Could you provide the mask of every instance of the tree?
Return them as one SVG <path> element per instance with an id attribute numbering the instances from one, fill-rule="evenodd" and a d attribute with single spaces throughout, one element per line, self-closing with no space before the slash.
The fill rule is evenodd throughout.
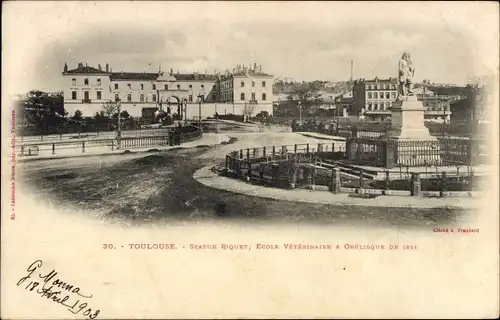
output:
<path id="1" fill-rule="evenodd" d="M 247 118 L 247 119 L 251 118 L 251 117 L 255 110 L 255 104 L 247 103 L 246 103 L 243 109 L 243 116 L 244 114 Z"/>
<path id="2" fill-rule="evenodd" d="M 82 120 L 82 112 L 80 110 L 76 110 L 72 118 L 73 120 L 78 121 Z"/>
<path id="3" fill-rule="evenodd" d="M 263 120 L 269 117 L 269 113 L 266 111 L 263 111 L 259 112 L 256 116 L 256 118 L 258 118 L 262 120 Z"/>
<path id="4" fill-rule="evenodd" d="M 43 132 L 46 132 L 52 128 L 62 125 L 65 121 L 64 117 L 63 96 L 62 92 L 49 93 L 38 90 L 33 90 L 28 92 L 23 102 L 24 109 L 24 113 L 29 122 L 34 123 L 37 129 Z"/>
<path id="5" fill-rule="evenodd" d="M 123 110 L 120 114 L 121 118 L 126 119 L 130 118 L 130 114 L 125 110 Z"/>
<path id="6" fill-rule="evenodd" d="M 102 104 L 102 113 L 105 117 L 109 118 L 118 112 L 119 106 L 119 104 L 115 102 L 107 102 Z"/>
<path id="7" fill-rule="evenodd" d="M 286 97 L 290 101 L 294 100 L 300 103 L 302 110 L 309 111 L 312 107 L 316 107 L 320 105 L 322 101 L 321 96 L 317 89 L 309 83 L 304 83 L 295 87 L 293 91 Z"/>

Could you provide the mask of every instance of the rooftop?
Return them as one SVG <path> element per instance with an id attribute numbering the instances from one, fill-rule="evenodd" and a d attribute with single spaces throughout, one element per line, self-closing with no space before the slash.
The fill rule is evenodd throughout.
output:
<path id="1" fill-rule="evenodd" d="M 80 65 L 79 64 L 78 68 L 66 71 L 67 72 L 63 72 L 63 74 L 106 74 L 106 72 L 102 70 L 97 69 L 93 67 Z"/>

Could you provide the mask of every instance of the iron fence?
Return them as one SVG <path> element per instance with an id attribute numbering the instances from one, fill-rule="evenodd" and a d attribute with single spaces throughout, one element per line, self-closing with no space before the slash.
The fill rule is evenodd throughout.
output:
<path id="1" fill-rule="evenodd" d="M 407 166 L 411 167 L 436 166 L 471 165 L 474 158 L 473 149 L 473 145 L 478 143 L 479 141 L 471 139 L 448 138 L 424 141 L 418 140 L 402 140 L 378 139 L 370 137 L 349 138 L 346 142 L 348 158 L 353 164 L 392 168 L 394 166 Z"/>
<path id="2" fill-rule="evenodd" d="M 20 156 L 56 155 L 56 150 L 58 154 L 62 151 L 74 150 L 76 153 L 86 153 L 90 151 L 112 151 L 120 149 L 149 148 L 180 144 L 195 140 L 202 137 L 203 133 L 200 129 L 199 131 L 182 133 L 178 134 L 176 139 L 175 135 L 161 135 L 133 137 L 112 138 L 90 139 L 77 141 L 73 140 L 34 142 L 16 144 L 16 153 Z M 104 150 L 97 150 L 97 148 L 104 148 Z"/>

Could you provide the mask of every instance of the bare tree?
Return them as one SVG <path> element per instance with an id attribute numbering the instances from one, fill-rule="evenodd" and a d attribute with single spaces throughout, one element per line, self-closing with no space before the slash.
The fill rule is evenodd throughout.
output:
<path id="1" fill-rule="evenodd" d="M 118 107 L 119 109 L 118 103 L 114 102 L 107 102 L 102 104 L 102 110 L 104 114 L 107 118 L 109 118 L 113 115 L 118 112 Z"/>
<path id="2" fill-rule="evenodd" d="M 250 119 L 252 115 L 255 111 L 256 106 L 254 104 L 246 103 L 243 109 L 243 115 L 244 115 L 248 118 L 246 119 Z"/>

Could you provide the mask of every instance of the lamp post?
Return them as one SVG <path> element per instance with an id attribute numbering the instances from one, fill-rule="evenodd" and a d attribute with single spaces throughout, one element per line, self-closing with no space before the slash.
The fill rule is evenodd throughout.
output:
<path id="1" fill-rule="evenodd" d="M 301 101 L 298 101 L 299 115 L 299 123 L 302 127 L 302 105 Z"/>
<path id="2" fill-rule="evenodd" d="M 184 124 L 187 125 L 187 99 L 185 98 L 183 99 L 184 109 L 183 115 L 184 119 Z"/>
<path id="3" fill-rule="evenodd" d="M 198 95 L 199 111 L 199 128 L 201 131 L 201 106 L 202 102 L 204 99 L 204 91 L 202 87 Z"/>
<path id="4" fill-rule="evenodd" d="M 115 102 L 117 106 L 118 113 L 117 126 L 117 149 L 120 149 L 121 145 L 121 105 L 120 101 L 122 101 L 117 97 L 116 96 Z"/>

